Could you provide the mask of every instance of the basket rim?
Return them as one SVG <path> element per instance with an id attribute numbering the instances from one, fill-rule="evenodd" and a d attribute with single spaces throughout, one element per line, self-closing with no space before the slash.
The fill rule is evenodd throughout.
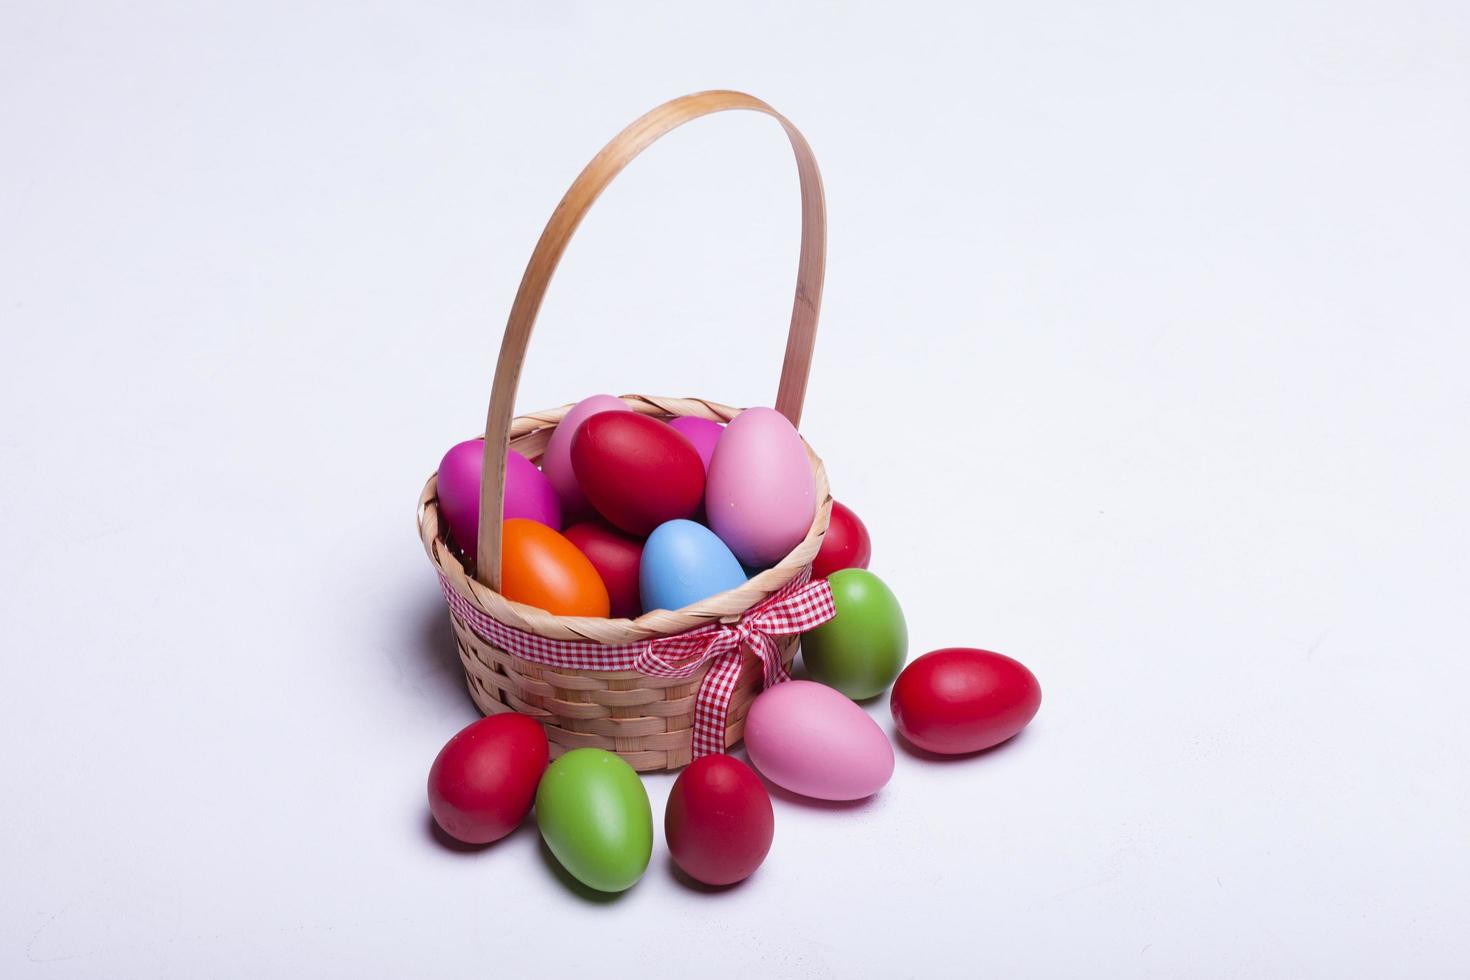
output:
<path id="1" fill-rule="evenodd" d="M 485 615 L 515 629 L 551 639 L 592 642 L 602 645 L 621 645 L 683 633 L 715 622 L 735 622 L 745 611 L 777 592 L 812 564 L 829 524 L 832 498 L 823 462 L 802 436 L 814 480 L 817 503 L 812 523 L 805 537 L 781 561 L 737 587 L 678 610 L 651 610 L 634 619 L 556 616 L 542 609 L 510 600 L 475 580 L 448 542 L 437 504 L 437 470 L 429 477 L 420 496 L 417 515 L 420 538 L 431 561 L 450 588 Z M 726 423 L 744 410 L 696 398 L 673 398 L 630 394 L 618 396 L 630 409 L 641 414 L 664 418 L 688 415 Z M 576 403 L 514 417 L 510 427 L 510 447 L 534 462 L 540 458 L 550 434 Z"/>

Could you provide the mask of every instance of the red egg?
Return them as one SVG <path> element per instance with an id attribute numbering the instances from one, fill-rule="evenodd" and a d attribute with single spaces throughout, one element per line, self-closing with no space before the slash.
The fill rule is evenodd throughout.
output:
<path id="1" fill-rule="evenodd" d="M 610 601 L 610 617 L 636 618 L 641 611 L 639 572 L 643 548 L 643 541 L 624 534 L 599 521 L 590 521 L 567 528 L 563 533 L 591 562 L 606 586 Z"/>
<path id="2" fill-rule="evenodd" d="M 848 568 L 867 569 L 871 556 L 871 541 L 866 527 L 857 515 L 846 506 L 834 500 L 832 505 L 830 525 L 824 537 L 818 553 L 813 562 L 813 578 L 825 578 L 833 572 Z"/>
<path id="3" fill-rule="evenodd" d="M 594 508 L 615 527 L 638 536 L 646 536 L 665 521 L 693 516 L 703 502 L 705 469 L 697 450 L 687 438 L 660 420 L 630 412 L 604 412 L 587 417 L 573 436 L 571 450 L 572 466 L 582 491 Z"/>
<path id="4" fill-rule="evenodd" d="M 506 713 L 482 718 L 460 731 L 444 747 L 433 762 L 427 783 L 431 814 L 446 834 L 465 843 L 482 844 L 498 840 L 513 831 L 531 810 L 540 779 L 548 765 L 549 745 L 541 725 L 526 715 Z"/>
<path id="5" fill-rule="evenodd" d="M 1042 694 L 1035 676 L 1022 663 L 998 653 L 970 648 L 946 648 L 927 653 L 908 664 L 894 684 L 889 705 L 899 732 L 916 747 L 939 754 L 964 754 L 992 747 L 1018 734 L 1038 712 Z"/>
<path id="6" fill-rule="evenodd" d="M 708 885 L 729 885 L 747 878 L 760 866 L 771 847 L 775 827 L 772 805 L 763 783 L 751 768 L 729 755 L 713 754 L 694 761 L 680 775 L 669 793 L 665 816 L 665 837 L 674 861 L 689 876 Z"/>

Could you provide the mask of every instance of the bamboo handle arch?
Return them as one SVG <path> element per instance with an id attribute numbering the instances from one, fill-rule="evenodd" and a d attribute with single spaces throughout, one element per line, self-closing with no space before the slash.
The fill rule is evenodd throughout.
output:
<path id="1" fill-rule="evenodd" d="M 498 593 L 500 586 L 505 463 L 517 389 L 531 333 L 549 282 L 574 232 L 599 195 L 627 164 L 656 140 L 689 121 L 714 113 L 732 110 L 752 110 L 772 117 L 783 126 L 794 152 L 800 180 L 801 234 L 796 288 L 775 407 L 797 427 L 800 421 L 814 345 L 825 269 L 826 221 L 824 193 L 817 164 L 806 139 L 791 122 L 763 101 L 741 92 L 717 90 L 692 94 L 669 101 L 640 117 L 615 136 L 585 167 L 562 198 L 545 227 L 528 262 L 509 315 L 496 368 L 486 420 L 477 548 L 476 580 Z"/>

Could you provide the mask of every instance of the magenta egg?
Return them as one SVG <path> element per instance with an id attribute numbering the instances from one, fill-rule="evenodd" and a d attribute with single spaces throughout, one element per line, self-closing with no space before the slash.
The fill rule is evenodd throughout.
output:
<path id="1" fill-rule="evenodd" d="M 592 415 L 612 411 L 632 411 L 625 403 L 612 395 L 598 394 L 584 399 L 575 405 L 553 431 L 542 459 L 544 473 L 560 498 L 562 518 L 570 525 L 596 516 L 581 489 L 571 463 L 571 446 L 573 437 L 580 424 Z"/>
<path id="2" fill-rule="evenodd" d="M 439 467 L 437 489 L 440 510 L 453 540 L 470 559 L 474 558 L 478 538 L 479 520 L 479 504 L 484 448 L 483 438 L 458 443 L 447 452 Z M 557 494 L 544 474 L 531 462 L 512 449 L 507 454 L 504 517 L 529 519 L 557 530 L 561 529 L 561 505 Z"/>
<path id="3" fill-rule="evenodd" d="M 669 420 L 668 424 L 683 435 L 693 444 L 703 463 L 707 474 L 715 447 L 725 428 L 719 423 L 707 419 L 690 416 L 681 416 Z"/>

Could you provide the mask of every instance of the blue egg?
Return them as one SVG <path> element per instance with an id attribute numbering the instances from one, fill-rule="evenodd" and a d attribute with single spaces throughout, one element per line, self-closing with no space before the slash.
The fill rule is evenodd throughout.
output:
<path id="1" fill-rule="evenodd" d="M 640 593 L 644 610 L 663 609 L 676 610 L 708 597 L 744 584 L 747 578 L 740 564 L 728 548 L 711 530 L 693 521 L 678 518 L 656 528 L 645 542 L 639 568 Z"/>

